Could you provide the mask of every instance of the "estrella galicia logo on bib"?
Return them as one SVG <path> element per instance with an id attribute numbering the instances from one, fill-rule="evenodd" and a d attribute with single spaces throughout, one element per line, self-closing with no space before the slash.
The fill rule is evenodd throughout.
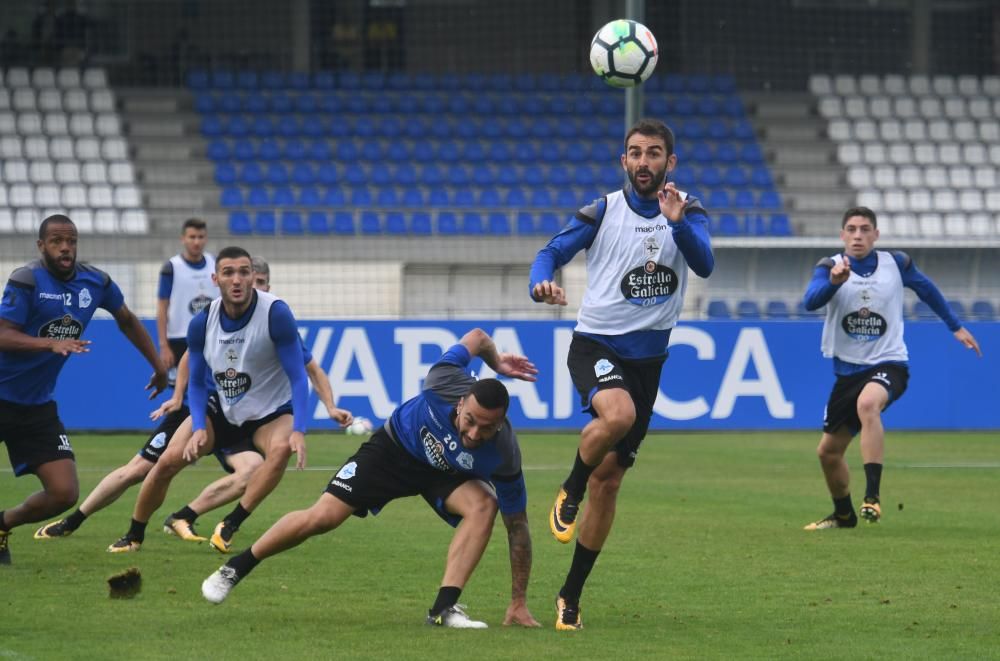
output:
<path id="1" fill-rule="evenodd" d="M 251 386 L 251 379 L 250 375 L 236 370 L 231 367 L 223 372 L 218 372 L 214 373 L 214 379 L 218 387 L 219 394 L 225 398 L 229 404 L 234 404 L 240 400 L 247 393 Z"/>
<path id="2" fill-rule="evenodd" d="M 448 463 L 445 457 L 445 447 L 443 443 L 436 438 L 428 428 L 425 426 L 420 428 L 420 437 L 426 457 L 431 466 L 439 470 L 447 472 L 454 472 L 454 470 Z"/>
<path id="3" fill-rule="evenodd" d="M 203 309 L 207 307 L 213 300 L 204 294 L 200 294 L 190 301 L 188 305 L 190 313 L 193 315 L 197 314 Z"/>
<path id="4" fill-rule="evenodd" d="M 83 325 L 69 314 L 66 314 L 61 317 L 50 321 L 40 327 L 38 333 L 38 337 L 56 339 L 54 340 L 77 339 L 82 335 Z"/>
<path id="5" fill-rule="evenodd" d="M 877 313 L 863 307 L 857 311 L 850 313 L 843 317 L 841 325 L 846 334 L 851 338 L 865 342 L 871 342 L 876 341 L 886 334 L 888 329 L 886 319 Z"/>
<path id="6" fill-rule="evenodd" d="M 666 302 L 675 292 L 678 286 L 678 276 L 670 267 L 649 260 L 643 266 L 627 272 L 621 281 L 620 288 L 623 296 L 629 303 L 639 306 L 651 306 Z"/>

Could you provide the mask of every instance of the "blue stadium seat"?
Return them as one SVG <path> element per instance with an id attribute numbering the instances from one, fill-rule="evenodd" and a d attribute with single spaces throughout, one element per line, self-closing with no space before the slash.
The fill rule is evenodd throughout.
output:
<path id="1" fill-rule="evenodd" d="M 298 186 L 304 186 L 311 185 L 317 182 L 316 172 L 310 164 L 306 162 L 298 162 L 293 165 L 291 176 L 291 181 Z"/>
<path id="2" fill-rule="evenodd" d="M 728 192 L 724 189 L 714 189 L 709 194 L 707 201 L 708 208 L 713 210 L 720 209 L 725 209 L 730 207 L 731 203 Z"/>
<path id="3" fill-rule="evenodd" d="M 454 235 L 458 233 L 458 221 L 454 212 L 448 211 L 443 211 L 438 214 L 437 221 L 437 233 L 444 235 Z"/>
<path id="4" fill-rule="evenodd" d="M 967 311 L 964 304 L 961 300 L 953 299 L 948 299 L 947 302 L 954 314 L 961 320 L 967 318 Z"/>
<path id="5" fill-rule="evenodd" d="M 710 300 L 706 309 L 706 314 L 709 319 L 730 319 L 731 315 L 728 303 L 722 300 Z"/>
<path id="6" fill-rule="evenodd" d="M 430 190 L 428 201 L 428 206 L 435 207 L 445 207 L 451 205 L 451 199 L 448 189 L 441 187 L 435 187 Z"/>
<path id="7" fill-rule="evenodd" d="M 199 90 L 204 90 L 210 88 L 210 78 L 208 72 L 201 70 L 191 70 L 186 77 L 186 85 L 192 89 Z"/>
<path id="8" fill-rule="evenodd" d="M 339 175 L 337 167 L 330 163 L 325 163 L 320 165 L 317 174 L 317 179 L 319 183 L 329 186 L 339 182 Z"/>
<path id="9" fill-rule="evenodd" d="M 316 89 L 325 90 L 331 90 L 336 87 L 337 77 L 333 72 L 327 71 L 319 71 L 314 74 L 312 84 Z"/>
<path id="10" fill-rule="evenodd" d="M 274 187 L 272 198 L 272 205 L 282 207 L 295 206 L 295 194 L 292 188 L 286 185 Z"/>
<path id="11" fill-rule="evenodd" d="M 211 87 L 212 87 L 218 90 L 228 90 L 233 88 L 235 84 L 235 80 L 232 72 L 224 70 L 215 70 L 211 72 Z"/>
<path id="12" fill-rule="evenodd" d="M 515 208 L 527 206 L 528 199 L 524 189 L 517 187 L 513 187 L 507 190 L 505 198 L 505 204 L 509 207 Z"/>
<path id="13" fill-rule="evenodd" d="M 555 206 L 566 209 L 579 207 L 584 201 L 575 189 L 566 187 L 558 188 L 554 202 Z"/>
<path id="14" fill-rule="evenodd" d="M 377 206 L 384 207 L 395 207 L 400 205 L 400 201 L 398 193 L 395 187 L 391 186 L 382 186 L 377 191 L 375 203 Z"/>
<path id="15" fill-rule="evenodd" d="M 216 166 L 214 179 L 217 184 L 224 186 L 236 183 L 237 178 L 235 168 L 229 163 L 221 163 Z"/>
<path id="16" fill-rule="evenodd" d="M 541 213 L 538 218 L 537 232 L 544 235 L 553 236 L 561 230 L 560 216 L 556 213 L 550 211 Z"/>
<path id="17" fill-rule="evenodd" d="M 735 236 L 744 234 L 741 221 L 735 214 L 729 213 L 723 213 L 718 215 L 718 223 L 716 233 L 721 236 Z"/>
<path id="18" fill-rule="evenodd" d="M 532 189 L 530 197 L 530 207 L 547 208 L 555 206 L 550 190 L 546 188 L 537 188 Z"/>
<path id="19" fill-rule="evenodd" d="M 785 214 L 771 214 L 770 230 L 770 234 L 774 236 L 791 236 L 793 233 L 791 223 L 789 217 Z"/>
<path id="20" fill-rule="evenodd" d="M 441 167 L 435 163 L 430 163 L 422 167 L 419 175 L 420 181 L 423 185 L 430 187 L 436 187 L 445 184 L 445 174 Z"/>
<path id="21" fill-rule="evenodd" d="M 511 234 L 511 228 L 508 214 L 505 212 L 491 212 L 488 217 L 488 221 L 487 230 L 490 235 L 506 236 Z"/>
<path id="22" fill-rule="evenodd" d="M 235 186 L 224 187 L 221 193 L 220 200 L 221 207 L 239 207 L 244 205 L 244 200 L 242 192 L 240 188 Z"/>
<path id="23" fill-rule="evenodd" d="M 255 162 L 244 163 L 240 171 L 239 178 L 241 183 L 248 185 L 256 185 L 264 182 L 264 173 L 259 164 Z"/>
<path id="24" fill-rule="evenodd" d="M 529 212 L 522 211 L 517 213 L 516 221 L 518 235 L 533 235 L 537 233 L 534 215 Z"/>
<path id="25" fill-rule="evenodd" d="M 465 187 L 456 188 L 452 201 L 452 205 L 456 207 L 471 207 L 476 205 L 475 193 L 471 188 Z"/>
<path id="26" fill-rule="evenodd" d="M 730 128 L 730 136 L 733 138 L 743 140 L 752 140 L 756 138 L 756 133 L 751 123 L 747 120 L 735 121 Z"/>
<path id="27" fill-rule="evenodd" d="M 683 166 L 672 172 L 672 179 L 679 188 L 685 190 L 696 184 L 696 177 L 693 168 Z"/>
<path id="28" fill-rule="evenodd" d="M 995 306 L 988 300 L 978 300 L 973 302 L 971 309 L 971 316 L 977 320 L 982 321 L 993 321 L 996 316 Z"/>
<path id="29" fill-rule="evenodd" d="M 771 188 L 773 185 L 773 181 L 769 169 L 764 165 L 758 164 L 752 168 L 750 176 L 750 184 L 755 187 L 760 188 Z"/>
<path id="30" fill-rule="evenodd" d="M 271 198 L 266 187 L 257 185 L 250 188 L 247 195 L 246 203 L 248 206 L 261 207 L 271 206 Z"/>
<path id="31" fill-rule="evenodd" d="M 932 310 L 930 306 L 923 301 L 919 300 L 913 305 L 912 316 L 919 320 L 928 320 L 937 319 L 936 313 Z"/>
<path id="32" fill-rule="evenodd" d="M 269 97 L 270 110 L 277 115 L 284 115 L 293 112 L 294 106 L 294 101 L 290 96 L 284 93 L 274 93 Z"/>
<path id="33" fill-rule="evenodd" d="M 258 160 L 258 153 L 252 140 L 243 138 L 233 141 L 232 155 L 234 160 L 243 162 L 250 161 Z"/>
<path id="34" fill-rule="evenodd" d="M 229 119 L 224 128 L 226 134 L 233 137 L 247 137 L 251 132 L 251 125 L 244 116 L 234 116 Z"/>
<path id="35" fill-rule="evenodd" d="M 755 236 L 766 236 L 770 234 L 770 228 L 769 219 L 760 214 L 746 214 L 744 218 L 744 226 L 748 235 Z"/>
<path id="36" fill-rule="evenodd" d="M 359 154 L 358 150 L 353 141 L 348 140 L 344 141 L 339 141 L 334 149 L 334 158 L 337 160 L 352 164 L 357 161 Z"/>
<path id="37" fill-rule="evenodd" d="M 287 210 L 281 213 L 281 233 L 285 235 L 302 235 L 305 229 L 302 216 L 300 212 L 292 210 Z"/>
<path id="38" fill-rule="evenodd" d="M 328 143 L 324 140 L 315 140 L 310 142 L 307 148 L 307 158 L 311 160 L 323 162 L 328 161 L 332 158 L 332 151 Z"/>
<path id="39" fill-rule="evenodd" d="M 310 76 L 307 72 L 299 71 L 294 71 L 289 73 L 288 74 L 286 80 L 287 87 L 291 89 L 300 91 L 309 89 L 310 85 Z"/>
<path id="40" fill-rule="evenodd" d="M 774 190 L 764 190 L 760 195 L 757 204 L 760 207 L 766 209 L 780 209 L 782 205 L 779 194 Z"/>
<path id="41" fill-rule="evenodd" d="M 730 137 L 730 129 L 728 124 L 725 120 L 713 118 L 707 122 L 705 133 L 709 138 L 716 140 L 724 140 Z"/>
<path id="42" fill-rule="evenodd" d="M 421 189 L 414 186 L 409 186 L 404 188 L 401 200 L 402 206 L 409 208 L 416 208 L 423 207 L 425 203 L 425 199 L 423 191 Z"/>
<path id="43" fill-rule="evenodd" d="M 223 123 L 217 115 L 209 115 L 204 117 L 201 123 L 201 130 L 202 134 L 210 138 L 217 137 L 227 134 Z"/>
<path id="44" fill-rule="evenodd" d="M 283 163 L 272 163 L 268 165 L 265 177 L 267 183 L 271 185 L 283 185 L 289 183 L 289 174 L 287 169 Z"/>
<path id="45" fill-rule="evenodd" d="M 356 186 L 351 189 L 350 198 L 350 204 L 356 207 L 371 206 L 373 202 L 373 199 L 370 190 L 365 186 Z"/>
<path id="46" fill-rule="evenodd" d="M 328 131 L 327 122 L 325 118 L 314 115 L 304 115 L 300 127 L 300 133 L 304 136 L 312 138 L 319 138 L 325 136 Z"/>
<path id="47" fill-rule="evenodd" d="M 338 211 L 334 213 L 333 228 L 333 233 L 340 235 L 351 235 L 355 234 L 355 229 L 353 213 L 349 211 Z"/>
<path id="48" fill-rule="evenodd" d="M 479 212 L 465 212 L 462 217 L 462 230 L 463 234 L 478 235 L 484 234 L 485 228 L 482 216 Z"/>
<path id="49" fill-rule="evenodd" d="M 358 162 L 347 166 L 344 170 L 344 181 L 353 186 L 363 186 L 367 184 L 368 178 L 364 168 Z"/>
<path id="50" fill-rule="evenodd" d="M 256 158 L 263 161 L 276 161 L 282 158 L 282 148 L 276 140 L 272 139 L 263 139 L 257 146 Z M 240 160 L 251 160 L 252 157 L 244 156 L 241 149 L 238 153 L 234 147 L 234 152 Z M 237 147 L 242 147 L 243 143 L 251 144 L 249 140 L 236 142 Z"/>
<path id="51" fill-rule="evenodd" d="M 251 234 L 253 230 L 249 215 L 244 211 L 234 211 L 229 214 L 228 226 L 230 234 L 239 235 L 244 235 Z"/>
<path id="52" fill-rule="evenodd" d="M 449 168 L 446 180 L 448 185 L 455 186 L 464 186 L 470 183 L 471 177 L 468 171 L 464 166 L 458 165 L 454 165 Z"/>
<path id="53" fill-rule="evenodd" d="M 307 185 L 299 188 L 298 187 L 296 205 L 306 207 L 320 207 L 323 203 L 323 198 L 319 190 L 314 185 Z"/>
<path id="54" fill-rule="evenodd" d="M 500 193 L 496 188 L 486 188 L 481 190 L 478 202 L 479 206 L 487 208 L 503 207 L 502 203 Z"/>
<path id="55" fill-rule="evenodd" d="M 328 224 L 328 219 L 326 213 L 317 210 L 309 212 L 307 220 L 307 229 L 310 234 L 325 235 L 330 232 L 330 228 Z"/>
<path id="56" fill-rule="evenodd" d="M 283 72 L 272 70 L 262 72 L 259 78 L 259 88 L 267 90 L 278 90 L 285 87 L 285 81 Z"/>
<path id="57" fill-rule="evenodd" d="M 223 140 L 217 140 L 219 139 L 210 141 L 205 152 L 208 158 L 214 161 L 225 161 L 230 159 L 230 149 L 227 143 Z"/>
<path id="58" fill-rule="evenodd" d="M 747 142 L 741 147 L 739 157 L 744 163 L 755 164 L 760 164 L 764 162 L 764 155 L 759 145 L 755 142 Z"/>
<path id="59" fill-rule="evenodd" d="M 312 94 L 302 94 L 294 98 L 295 111 L 302 114 L 312 114 L 319 111 L 319 103 L 316 96 Z"/>
<path id="60" fill-rule="evenodd" d="M 258 77 L 256 72 L 251 70 L 241 71 L 237 74 L 236 81 L 236 86 L 241 89 L 252 90 L 258 88 Z"/>
<path id="61" fill-rule="evenodd" d="M 255 136 L 259 138 L 264 138 L 273 136 L 275 133 L 275 125 L 269 116 L 258 116 L 253 119 L 250 128 L 250 132 Z M 232 128 L 230 128 L 230 132 L 232 132 Z"/>
<path id="62" fill-rule="evenodd" d="M 269 103 L 267 98 L 261 94 L 257 93 L 254 93 L 247 95 L 243 101 L 243 107 L 248 112 L 256 114 L 267 112 L 269 108 Z"/>
<path id="63" fill-rule="evenodd" d="M 347 205 L 346 195 L 343 188 L 339 186 L 330 186 L 325 189 L 323 196 L 323 205 L 329 207 L 342 207 Z"/>
<path id="64" fill-rule="evenodd" d="M 406 221 L 403 213 L 398 211 L 391 211 L 386 214 L 386 219 L 385 228 L 387 234 L 396 235 L 403 235 L 407 233 Z"/>
<path id="65" fill-rule="evenodd" d="M 821 319 L 824 314 L 824 308 L 820 308 L 819 310 L 811 311 L 806 309 L 803 302 L 799 301 L 796 306 L 796 314 L 799 319 L 812 319 L 817 320 Z"/>
<path id="66" fill-rule="evenodd" d="M 749 183 L 749 177 L 745 169 L 739 166 L 734 165 L 727 168 L 723 176 L 725 185 L 734 188 L 747 186 Z"/>
<path id="67" fill-rule="evenodd" d="M 707 166 L 702 168 L 701 168 L 698 174 L 698 181 L 700 185 L 711 188 L 714 187 L 721 186 L 723 181 L 721 172 L 714 166 Z"/>
<path id="68" fill-rule="evenodd" d="M 734 207 L 742 209 L 750 209 L 756 206 L 752 190 L 742 189 L 735 192 L 733 203 Z"/>
<path id="69" fill-rule="evenodd" d="M 686 96 L 678 96 L 672 99 L 673 112 L 676 117 L 690 117 L 695 115 L 697 108 L 693 98 Z"/>
<path id="70" fill-rule="evenodd" d="M 380 234 L 382 230 L 380 215 L 373 211 L 368 210 L 361 213 L 360 222 L 360 230 L 362 235 L 373 235 Z"/>
<path id="71" fill-rule="evenodd" d="M 722 142 L 717 145 L 714 155 L 717 162 L 728 164 L 732 164 L 740 161 L 739 152 L 734 144 L 729 142 Z"/>
<path id="72" fill-rule="evenodd" d="M 791 315 L 790 311 L 785 301 L 781 300 L 772 300 L 767 302 L 766 307 L 766 316 L 771 319 L 788 319 Z"/>
<path id="73" fill-rule="evenodd" d="M 432 234 L 432 228 L 431 217 L 429 213 L 425 211 L 418 211 L 413 213 L 410 219 L 410 232 L 415 235 L 426 236 Z"/>
<path id="74" fill-rule="evenodd" d="M 276 219 L 273 211 L 259 211 L 256 215 L 254 228 L 254 232 L 257 234 L 271 235 L 275 234 L 276 228 Z"/>

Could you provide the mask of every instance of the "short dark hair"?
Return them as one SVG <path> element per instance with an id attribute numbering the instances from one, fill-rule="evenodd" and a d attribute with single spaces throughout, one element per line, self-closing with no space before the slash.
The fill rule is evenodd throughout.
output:
<path id="1" fill-rule="evenodd" d="M 656 136 L 662 138 L 664 142 L 668 156 L 674 154 L 675 139 L 672 131 L 666 124 L 658 120 L 644 118 L 639 120 L 627 131 L 624 142 L 626 152 L 629 139 L 636 133 L 646 136 Z"/>
<path id="2" fill-rule="evenodd" d="M 269 276 L 270 272 L 268 263 L 262 258 L 258 256 L 252 257 L 252 268 L 254 272 Z"/>
<path id="3" fill-rule="evenodd" d="M 220 250 L 216 257 L 216 267 L 218 270 L 218 264 L 225 259 L 237 259 L 243 257 L 245 257 L 252 262 L 252 257 L 245 249 L 235 246 L 230 246 Z"/>
<path id="4" fill-rule="evenodd" d="M 188 218 L 184 223 L 182 227 L 182 236 L 186 231 L 187 229 L 192 228 L 198 230 L 206 230 L 207 226 L 205 221 L 201 219 L 197 218 Z"/>
<path id="5" fill-rule="evenodd" d="M 842 229 L 846 226 L 848 219 L 855 216 L 860 216 L 865 218 L 872 223 L 873 228 L 877 228 L 877 220 L 875 212 L 869 208 L 861 206 L 857 206 L 848 209 L 843 216 L 841 225 Z"/>
<path id="6" fill-rule="evenodd" d="M 54 224 L 68 224 L 75 227 L 75 223 L 67 216 L 62 214 L 53 214 L 44 219 L 40 225 L 38 235 L 39 240 L 44 240 L 48 229 L 49 225 Z"/>
<path id="7" fill-rule="evenodd" d="M 475 396 L 477 402 L 486 409 L 493 410 L 502 408 L 505 414 L 509 406 L 509 393 L 503 383 L 494 378 L 477 380 L 470 388 L 468 394 Z"/>

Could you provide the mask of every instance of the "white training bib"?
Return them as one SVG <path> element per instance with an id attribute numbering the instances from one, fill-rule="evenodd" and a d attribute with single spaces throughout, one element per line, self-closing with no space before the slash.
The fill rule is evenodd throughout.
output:
<path id="1" fill-rule="evenodd" d="M 218 288 L 212 281 L 212 275 L 215 270 L 215 258 L 211 255 L 205 252 L 206 265 L 199 269 L 193 268 L 179 253 L 169 260 L 173 270 L 173 282 L 168 305 L 167 334 L 168 339 L 185 339 L 191 319 L 220 295 Z"/>
<path id="2" fill-rule="evenodd" d="M 907 361 L 908 353 L 903 338 L 903 312 L 904 294 L 901 274 L 893 256 L 888 252 L 876 251 L 877 265 L 874 272 L 865 278 L 852 271 L 849 278 L 826 305 L 826 315 L 822 337 L 822 349 L 824 357 L 836 357 L 852 364 L 869 365 L 890 361 Z M 842 260 L 842 254 L 831 257 L 837 261 Z"/>
<path id="3" fill-rule="evenodd" d="M 670 222 L 663 215 L 647 218 L 630 209 L 623 190 L 608 194 L 606 211 L 594 241 L 586 253 L 588 282 L 578 315 L 577 331 L 605 335 L 619 335 L 642 330 L 663 330 L 674 327 L 680 315 L 687 282 L 688 265 L 674 242 Z"/>
<path id="4" fill-rule="evenodd" d="M 264 417 L 291 399 L 291 385 L 281 365 L 274 342 L 270 336 L 269 325 L 270 308 L 278 298 L 271 294 L 258 291 L 256 305 L 245 325 L 233 332 L 227 332 L 221 327 L 222 301 L 221 297 L 214 300 L 210 305 L 206 327 L 204 356 L 226 417 L 234 426 Z"/>

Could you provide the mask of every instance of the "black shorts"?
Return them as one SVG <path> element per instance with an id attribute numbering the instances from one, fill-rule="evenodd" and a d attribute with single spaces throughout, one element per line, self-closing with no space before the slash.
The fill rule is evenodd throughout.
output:
<path id="1" fill-rule="evenodd" d="M 349 458 L 331 480 L 325 491 L 356 508 L 355 515 L 363 518 L 369 513 L 375 515 L 390 501 L 400 498 L 421 495 L 442 519 L 455 528 L 462 518 L 445 510 L 445 501 L 454 490 L 476 476 L 453 472 L 444 472 L 416 459 L 392 438 L 383 426 L 375 431 L 353 456 Z"/>
<path id="2" fill-rule="evenodd" d="M 215 452 L 226 455 L 248 450 L 255 449 L 253 442 L 253 437 L 257 429 L 283 415 L 292 414 L 292 409 L 290 403 L 281 406 L 269 414 L 259 419 L 247 421 L 240 425 L 235 425 L 226 418 L 216 393 L 209 394 L 207 410 L 207 416 L 212 422 L 214 441 L 213 446 Z"/>
<path id="3" fill-rule="evenodd" d="M 857 399 L 867 383 L 876 383 L 884 387 L 889 392 L 889 399 L 884 410 L 905 393 L 908 384 L 909 372 L 905 365 L 893 363 L 883 363 L 852 375 L 838 376 L 836 380 L 825 408 L 823 430 L 827 433 L 834 433 L 846 425 L 852 436 L 860 432 L 861 424 L 857 411 Z"/>
<path id="4" fill-rule="evenodd" d="M 138 452 L 139 456 L 155 464 L 166 448 L 170 440 L 179 427 L 189 415 L 189 410 L 186 405 L 162 418 L 160 423 L 147 440 L 146 444 Z"/>
<path id="5" fill-rule="evenodd" d="M 617 388 L 625 389 L 632 398 L 636 414 L 635 423 L 625 437 L 614 446 L 619 465 L 627 469 L 634 465 L 639 448 L 648 430 L 658 389 L 665 356 L 647 360 L 626 360 L 619 357 L 605 345 L 574 332 L 568 355 L 567 363 L 573 383 L 580 395 L 582 410 L 596 417 L 591 401 L 596 391 Z"/>
<path id="6" fill-rule="evenodd" d="M 36 473 L 38 466 L 61 459 L 75 459 L 66 431 L 58 415 L 57 406 L 55 401 L 34 405 L 26 405 L 0 400 L 0 442 L 6 443 L 9 460 L 15 476 Z"/>

